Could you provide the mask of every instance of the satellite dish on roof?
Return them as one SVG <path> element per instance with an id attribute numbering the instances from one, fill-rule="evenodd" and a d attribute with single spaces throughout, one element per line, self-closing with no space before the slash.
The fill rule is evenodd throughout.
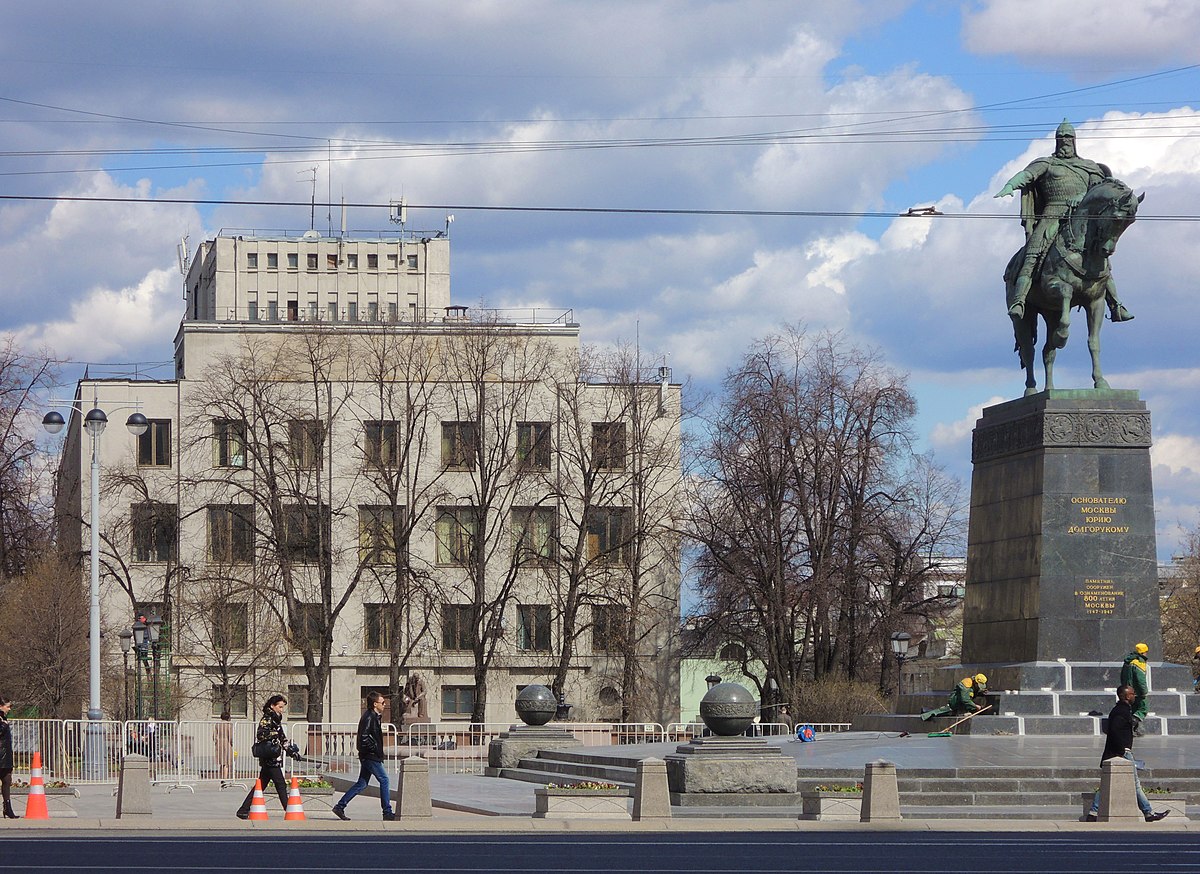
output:
<path id="1" fill-rule="evenodd" d="M 320 233 L 314 229 L 311 229 L 303 233 L 302 238 L 306 240 L 319 240 L 321 237 Z"/>

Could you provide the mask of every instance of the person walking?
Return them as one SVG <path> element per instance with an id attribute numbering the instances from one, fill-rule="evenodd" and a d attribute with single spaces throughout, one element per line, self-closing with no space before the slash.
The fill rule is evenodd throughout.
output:
<path id="1" fill-rule="evenodd" d="M 234 758 L 234 735 L 231 714 L 228 710 L 223 710 L 220 716 L 220 721 L 214 725 L 213 734 L 216 761 L 218 768 L 218 775 L 223 788 L 225 782 L 232 779 Z"/>
<path id="2" fill-rule="evenodd" d="M 1119 757 L 1127 759 L 1134 764 L 1134 782 L 1137 804 L 1144 816 L 1146 822 L 1156 822 L 1166 817 L 1170 811 L 1154 811 L 1142 788 L 1137 772 L 1137 766 L 1132 754 L 1132 748 L 1134 740 L 1134 721 L 1132 705 L 1135 699 L 1135 691 L 1131 686 L 1122 684 L 1117 690 L 1117 702 L 1109 714 L 1107 728 L 1105 745 L 1102 754 L 1101 763 L 1109 759 Z M 1094 796 L 1091 808 L 1086 817 L 1087 822 L 1097 822 L 1100 803 L 1100 793 L 1098 789 Z"/>
<path id="3" fill-rule="evenodd" d="M 396 820 L 391 805 L 389 780 L 383 761 L 384 747 L 381 716 L 386 700 L 382 694 L 372 690 L 367 696 L 366 707 L 358 726 L 356 744 L 360 762 L 360 772 L 357 782 L 351 786 L 333 808 L 333 812 L 340 820 L 349 821 L 345 809 L 348 803 L 367 787 L 370 779 L 373 775 L 379 784 L 383 820 L 388 821 Z"/>
<path id="4" fill-rule="evenodd" d="M 14 759 L 11 726 L 8 720 L 8 714 L 12 706 L 12 700 L 0 694 L 0 794 L 2 794 L 4 818 L 19 818 L 12 808 L 11 801 L 11 788 Z"/>
<path id="5" fill-rule="evenodd" d="M 1142 724 L 1148 712 L 1146 699 L 1148 694 L 1148 645 L 1142 641 L 1135 645 L 1134 650 L 1125 656 L 1120 677 L 1120 684 L 1132 686 L 1135 696 L 1132 707 L 1134 724 L 1133 725 L 1134 736 L 1139 737 L 1143 734 Z"/>
<path id="6" fill-rule="evenodd" d="M 275 694 L 268 699 L 263 708 L 262 716 L 257 727 L 253 752 L 259 760 L 260 768 L 259 779 L 264 790 L 269 784 L 274 784 L 282 807 L 286 812 L 288 792 L 282 767 L 284 752 L 295 757 L 299 751 L 297 746 L 289 742 L 281 720 L 288 700 L 282 694 Z M 239 819 L 248 819 L 253 797 L 252 788 L 236 813 Z"/>

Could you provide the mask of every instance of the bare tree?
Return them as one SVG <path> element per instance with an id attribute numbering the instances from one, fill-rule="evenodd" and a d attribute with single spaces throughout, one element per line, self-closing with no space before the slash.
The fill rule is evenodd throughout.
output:
<path id="1" fill-rule="evenodd" d="M 1196 646 L 1200 643 L 1200 528 L 1194 528 L 1186 532 L 1181 552 L 1174 557 L 1170 573 L 1160 582 L 1163 593 L 1163 660 L 1183 664 L 1192 664 Z"/>

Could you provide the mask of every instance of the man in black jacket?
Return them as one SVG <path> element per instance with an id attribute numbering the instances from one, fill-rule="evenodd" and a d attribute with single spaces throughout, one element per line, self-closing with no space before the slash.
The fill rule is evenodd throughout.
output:
<path id="1" fill-rule="evenodd" d="M 374 776 L 379 784 L 383 820 L 390 821 L 395 819 L 391 804 L 389 780 L 383 762 L 384 747 L 381 717 L 385 702 L 384 696 L 375 690 L 367 694 L 367 706 L 358 726 L 356 743 L 361 765 L 358 780 L 333 808 L 333 813 L 342 820 L 350 820 L 345 812 L 346 804 L 367 787 L 370 778 Z"/>
<path id="2" fill-rule="evenodd" d="M 1134 778 L 1137 803 L 1147 822 L 1155 822 L 1167 816 L 1169 811 L 1155 812 L 1143 791 L 1137 774 L 1136 763 L 1132 754 L 1132 748 L 1134 737 L 1134 720 L 1132 704 L 1136 696 L 1135 690 L 1129 685 L 1121 685 L 1117 690 L 1118 701 L 1109 714 L 1105 747 L 1102 754 L 1101 762 L 1118 757 L 1125 758 L 1134 764 Z M 1096 791 L 1091 808 L 1086 818 L 1089 823 L 1097 821 L 1100 803 L 1100 792 Z"/>

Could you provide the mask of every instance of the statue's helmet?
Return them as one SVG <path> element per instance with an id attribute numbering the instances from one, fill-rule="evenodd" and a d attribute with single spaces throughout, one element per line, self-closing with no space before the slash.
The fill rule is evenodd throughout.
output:
<path id="1" fill-rule="evenodd" d="M 1069 139 L 1074 140 L 1076 136 L 1076 132 L 1074 128 L 1068 120 L 1064 118 L 1063 122 L 1059 125 L 1056 131 L 1056 141 L 1060 142 L 1065 139 Z"/>

